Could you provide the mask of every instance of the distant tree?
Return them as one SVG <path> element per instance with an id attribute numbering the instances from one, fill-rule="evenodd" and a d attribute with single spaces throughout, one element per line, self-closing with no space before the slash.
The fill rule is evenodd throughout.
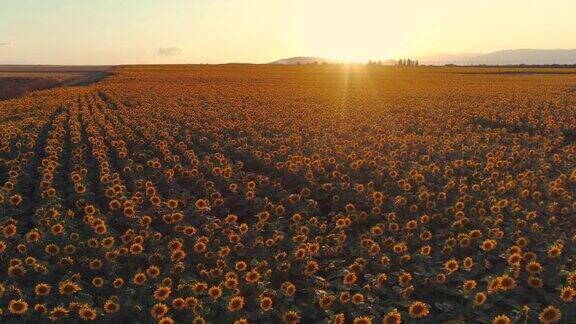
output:
<path id="1" fill-rule="evenodd" d="M 412 67 L 419 66 L 419 62 L 417 60 L 407 59 L 399 59 L 396 64 L 398 66 L 405 66 Z"/>

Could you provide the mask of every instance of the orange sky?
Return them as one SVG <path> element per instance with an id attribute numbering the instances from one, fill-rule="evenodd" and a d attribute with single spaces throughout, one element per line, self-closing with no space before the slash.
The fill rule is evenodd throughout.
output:
<path id="1" fill-rule="evenodd" d="M 526 48 L 576 48 L 576 21 L 573 17 L 576 10 L 576 1 L 561 0 L 541 1 L 529 0 L 485 1 L 425 0 L 383 1 L 369 0 L 340 1 L 336 0 L 292 0 L 288 1 L 264 0 L 100 0 L 96 1 L 58 0 L 21 0 L 4 2 L 0 11 L 0 63 L 75 64 L 180 63 L 267 62 L 291 56 L 315 56 L 347 61 L 423 56 L 440 53 L 483 53 L 503 49 Z"/>

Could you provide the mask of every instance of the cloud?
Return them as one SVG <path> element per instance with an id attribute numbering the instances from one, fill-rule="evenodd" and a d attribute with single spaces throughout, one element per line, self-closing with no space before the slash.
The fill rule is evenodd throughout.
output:
<path id="1" fill-rule="evenodd" d="M 179 55 L 182 51 L 180 48 L 176 47 L 160 47 L 159 49 L 158 47 L 157 54 L 159 56 L 172 56 Z"/>

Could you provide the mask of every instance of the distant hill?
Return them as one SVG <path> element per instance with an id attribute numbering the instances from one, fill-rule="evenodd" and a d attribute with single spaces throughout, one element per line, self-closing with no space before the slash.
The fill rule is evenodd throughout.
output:
<path id="1" fill-rule="evenodd" d="M 294 57 L 283 59 L 278 60 L 273 62 L 268 63 L 270 64 L 281 65 L 287 65 L 308 64 L 313 64 L 318 63 L 316 64 L 329 63 L 335 63 L 335 61 L 333 60 L 323 58 L 313 57 L 306 57 L 303 56 L 299 57 Z"/>
<path id="2" fill-rule="evenodd" d="M 444 54 L 424 57 L 420 58 L 420 62 L 427 64 L 433 64 L 437 65 L 446 64 L 475 65 L 483 64 L 488 65 L 519 65 L 523 64 L 530 65 L 572 64 L 576 64 L 576 50 L 546 49 L 516 49 L 514 50 L 505 50 L 484 54 Z"/>
<path id="3" fill-rule="evenodd" d="M 483 54 L 478 53 L 467 53 L 455 54 L 444 53 L 440 54 L 416 57 L 420 63 L 427 64 L 447 64 L 464 62 L 468 62 L 473 59 Z"/>
<path id="4" fill-rule="evenodd" d="M 561 50 L 553 49 L 549 50 L 529 49 L 519 49 L 515 50 L 504 50 L 478 56 L 472 60 L 480 64 L 496 64 L 500 65 L 519 64 L 576 64 L 576 50 Z"/>
<path id="5" fill-rule="evenodd" d="M 113 70 L 114 66 L 94 65 L 30 65 L 18 65 L 0 64 L 0 72 L 29 72 L 33 73 L 48 72 L 62 73 L 79 72 L 101 72 Z"/>

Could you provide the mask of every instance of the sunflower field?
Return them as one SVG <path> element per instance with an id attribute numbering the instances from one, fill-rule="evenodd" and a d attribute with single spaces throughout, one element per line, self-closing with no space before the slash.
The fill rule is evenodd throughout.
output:
<path id="1" fill-rule="evenodd" d="M 0 102 L 0 323 L 84 322 L 115 323 L 453 323 L 576 323 L 576 70 L 433 67 L 217 65 L 155 66 L 118 66 L 111 77 L 89 86 L 55 88 Z"/>

